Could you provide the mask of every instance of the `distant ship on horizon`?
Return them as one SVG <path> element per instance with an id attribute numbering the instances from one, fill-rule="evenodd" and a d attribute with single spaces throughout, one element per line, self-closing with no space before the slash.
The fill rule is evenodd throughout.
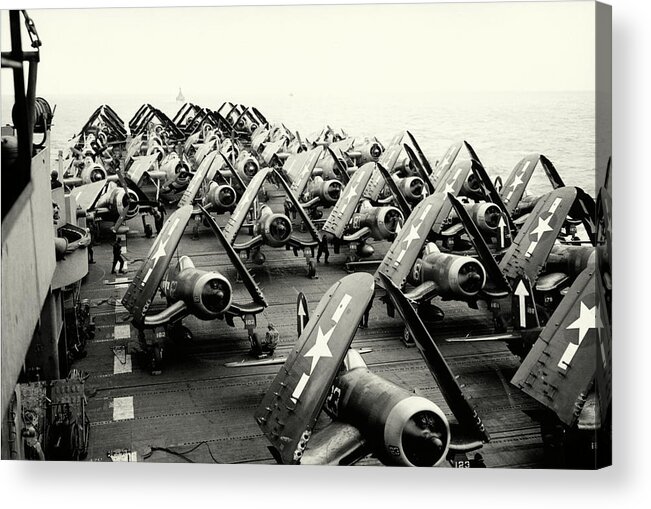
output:
<path id="1" fill-rule="evenodd" d="M 182 93 L 181 88 L 182 87 L 179 87 L 179 91 L 177 97 L 176 96 L 176 101 L 183 102 L 185 101 L 185 98 Z"/>

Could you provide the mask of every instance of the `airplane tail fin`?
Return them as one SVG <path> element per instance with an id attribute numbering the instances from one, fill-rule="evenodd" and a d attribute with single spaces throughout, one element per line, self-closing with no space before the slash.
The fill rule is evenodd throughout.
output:
<path id="1" fill-rule="evenodd" d="M 448 197 L 471 240 L 480 260 L 486 271 L 488 278 L 488 286 L 491 291 L 510 293 L 511 287 L 508 281 L 498 265 L 477 227 L 461 203 L 452 194 L 448 193 Z"/>

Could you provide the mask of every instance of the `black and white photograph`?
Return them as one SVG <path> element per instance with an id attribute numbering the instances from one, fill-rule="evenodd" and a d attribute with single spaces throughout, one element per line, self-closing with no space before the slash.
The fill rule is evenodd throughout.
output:
<path id="1" fill-rule="evenodd" d="M 182 477 L 201 464 L 221 469 L 230 464 L 252 479 L 285 465 L 295 469 L 348 466 L 347 475 L 393 467 L 437 468 L 427 479 L 450 469 L 593 471 L 613 464 L 613 167 L 613 41 L 613 7 L 594 1 L 536 1 L 257 5 L 16 5 L 1 10 L 2 81 L 2 317 L 1 460 L 58 463 L 59 467 L 107 463 L 166 464 Z"/>

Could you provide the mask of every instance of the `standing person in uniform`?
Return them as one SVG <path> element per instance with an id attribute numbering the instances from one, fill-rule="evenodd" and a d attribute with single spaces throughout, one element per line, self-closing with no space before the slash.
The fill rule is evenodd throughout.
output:
<path id="1" fill-rule="evenodd" d="M 90 239 L 90 241 L 87 247 L 88 261 L 89 264 L 95 264 L 94 258 L 93 243 L 94 237 L 92 229 L 89 229 Z"/>
<path id="2" fill-rule="evenodd" d="M 122 253 L 121 238 L 117 237 L 116 241 L 113 245 L 113 260 L 112 269 L 111 273 L 113 274 L 117 273 L 115 271 L 118 261 L 120 265 L 119 269 L 119 273 L 124 273 L 123 267 L 124 265 L 124 259 Z"/>

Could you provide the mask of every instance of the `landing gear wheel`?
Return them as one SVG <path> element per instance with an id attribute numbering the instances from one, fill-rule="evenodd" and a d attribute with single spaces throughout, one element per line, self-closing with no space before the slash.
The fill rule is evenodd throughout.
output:
<path id="1" fill-rule="evenodd" d="M 144 227 L 144 231 L 146 239 L 147 238 L 151 238 L 153 235 L 153 230 L 151 225 L 150 224 L 146 224 Z"/>
<path id="2" fill-rule="evenodd" d="M 354 261 L 353 257 L 347 256 L 345 260 L 344 265 L 345 270 L 349 273 L 353 273 L 354 272 L 350 266 L 348 265 Z"/>
<path id="3" fill-rule="evenodd" d="M 406 326 L 403 331 L 403 335 L 402 340 L 404 344 L 408 347 L 412 347 L 415 346 L 414 339 L 413 339 L 409 330 Z"/>
<path id="4" fill-rule="evenodd" d="M 152 375 L 160 375 L 162 372 L 162 347 L 159 345 L 153 345 L 150 349 L 149 356 L 150 354 L 151 371 Z"/>
<path id="5" fill-rule="evenodd" d="M 315 262 L 311 260 L 307 262 L 307 277 L 311 279 L 315 279 L 316 277 L 316 267 Z"/>

